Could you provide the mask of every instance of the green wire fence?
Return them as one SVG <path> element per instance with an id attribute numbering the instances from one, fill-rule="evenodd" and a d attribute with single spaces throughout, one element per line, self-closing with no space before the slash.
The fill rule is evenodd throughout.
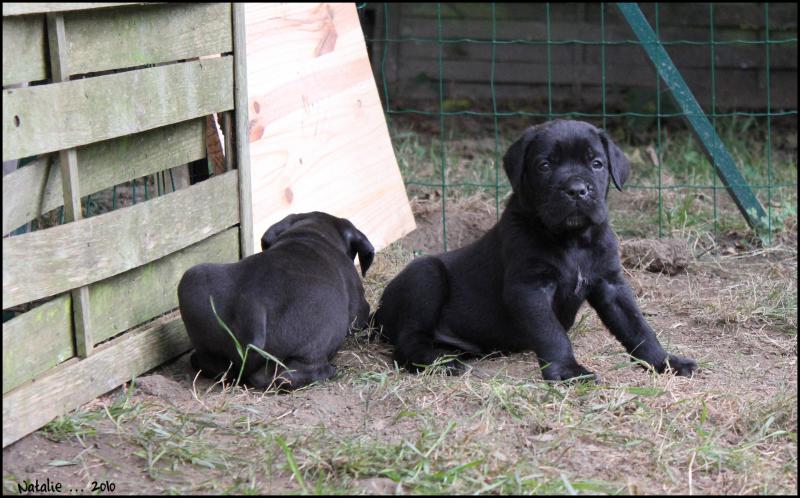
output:
<path id="1" fill-rule="evenodd" d="M 704 35 L 675 39 L 662 36 L 662 18 L 675 4 L 642 5 L 648 15 L 640 17 L 655 33 L 655 41 L 643 40 L 629 13 L 640 12 L 636 4 L 584 4 L 580 9 L 596 9 L 596 31 L 592 36 L 560 38 L 559 29 L 573 31 L 563 19 L 553 22 L 556 5 L 544 4 L 540 15 L 513 20 L 532 23 L 528 36 L 505 37 L 497 6 L 508 12 L 509 7 L 502 4 L 433 4 L 429 5 L 387 4 L 358 4 L 363 24 L 375 23 L 366 33 L 386 115 L 396 147 L 407 121 L 427 120 L 439 130 L 430 137 L 430 171 L 409 168 L 403 171 L 407 188 L 440 193 L 443 249 L 448 250 L 447 203 L 465 191 L 477 189 L 493 197 L 498 218 L 509 187 L 501 170 L 501 159 L 506 147 L 522 132 L 522 123 L 532 124 L 556 118 L 583 119 L 609 130 L 629 154 L 651 149 L 650 160 L 656 168 L 635 168 L 627 190 L 640 192 L 644 199 L 636 210 L 649 216 L 639 221 L 647 228 L 627 226 L 625 217 L 611 218 L 616 228 L 624 234 L 663 237 L 686 225 L 711 234 L 716 239 L 730 230 L 747 231 L 749 222 L 767 245 L 789 223 L 796 223 L 797 187 L 796 135 L 797 131 L 797 16 L 781 20 L 777 37 L 771 30 L 770 4 L 747 4 L 747 10 L 731 4 L 706 4 L 700 7 L 706 17 Z M 544 102 L 499 105 L 497 71 L 500 60 L 498 48 L 518 47 L 540 57 L 543 48 L 546 70 L 545 81 L 531 81 L 530 86 L 544 88 Z M 710 82 L 710 97 L 701 111 L 667 97 L 674 84 L 658 74 L 667 61 L 652 48 L 665 48 L 666 60 L 691 46 L 708 49 L 707 78 Z M 563 61 L 554 64 L 556 49 L 563 58 L 564 47 L 600 48 L 592 63 L 599 77 L 600 103 L 595 104 L 555 97 L 554 67 L 565 68 Z M 652 80 L 635 82 L 637 87 L 651 90 L 644 99 L 631 106 L 609 101 L 608 68 L 617 47 L 635 47 L 651 56 Z M 475 139 L 491 138 L 495 142 L 488 161 L 473 166 L 484 181 L 453 181 L 451 177 L 464 161 L 449 147 L 457 136 L 460 120 L 485 120 L 492 131 Z M 481 82 L 488 90 L 462 107 L 447 66 L 454 63 L 444 54 L 489 45 L 488 76 Z M 748 88 L 748 95 L 763 94 L 763 102 L 730 103 L 730 92 L 718 92 L 718 58 L 723 50 L 729 60 L 740 52 L 744 72 L 756 60 L 765 79 L 753 82 L 761 88 Z M 398 47 L 426 47 L 437 67 L 415 78 L 436 91 L 415 99 L 403 94 L 410 86 L 388 73 L 387 64 L 402 68 L 410 59 L 399 55 Z M 774 106 L 771 55 L 778 49 L 781 61 L 793 60 L 794 79 L 782 79 L 780 95 L 795 95 L 794 100 L 783 100 L 779 107 Z M 721 37 L 715 21 L 722 15 L 729 20 L 742 10 L 740 25 L 752 28 L 739 37 Z M 473 27 L 479 18 L 487 24 L 483 36 L 459 36 L 459 20 L 469 19 Z M 693 137 L 691 124 L 707 117 L 713 133 L 704 139 Z M 711 192 L 708 219 L 700 219 L 707 209 L 693 206 L 705 190 Z M 780 120 L 781 153 L 776 158 L 774 122 Z M 755 206 L 741 206 L 739 189 L 751 195 Z M 728 165 L 737 170 L 735 177 L 716 178 Z M 418 35 L 414 30 L 427 22 L 429 30 Z M 792 16 L 783 3 L 778 10 L 782 16 Z M 426 19 L 408 19 L 409 10 Z M 637 133 L 647 137 L 626 141 Z M 678 146 L 676 136 L 688 137 Z M 610 26 L 618 36 L 609 37 Z M 471 17 L 478 9 L 485 14 Z M 371 11 L 372 21 L 364 14 Z"/>

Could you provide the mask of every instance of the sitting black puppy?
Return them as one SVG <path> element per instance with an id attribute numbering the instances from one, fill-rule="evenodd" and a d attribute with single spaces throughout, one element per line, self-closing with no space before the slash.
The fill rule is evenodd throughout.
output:
<path id="1" fill-rule="evenodd" d="M 226 371 L 233 362 L 232 375 L 237 376 L 242 364 L 233 340 L 215 319 L 209 300 L 212 295 L 216 312 L 232 331 L 243 349 L 250 343 L 274 356 L 286 366 L 287 371 L 253 351 L 248 354 L 243 379 L 256 388 L 266 388 L 276 379 L 275 386 L 281 389 L 295 389 L 315 381 L 329 378 L 336 374 L 331 362 L 351 326 L 362 328 L 368 324 L 369 310 L 361 281 L 353 264 L 356 253 L 364 276 L 374 258 L 374 249 L 367 237 L 348 220 L 320 212 L 290 215 L 268 229 L 260 241 L 263 251 L 231 264 L 200 264 L 189 269 L 179 282 L 178 293 L 181 314 L 195 351 L 191 358 L 192 365 L 206 376 L 214 377 Z"/>
<path id="2" fill-rule="evenodd" d="M 382 295 L 374 321 L 382 327 L 382 334 L 395 345 L 394 360 L 411 371 L 417 371 L 452 351 L 480 354 L 496 351 L 535 351 L 545 380 L 563 380 L 593 374 L 576 362 L 567 334 L 583 301 L 588 300 L 601 319 L 632 356 L 662 372 L 669 366 L 679 375 L 689 376 L 698 367 L 694 361 L 666 353 L 643 317 L 622 274 L 617 241 L 607 221 L 606 198 L 611 180 L 619 191 L 628 177 L 630 166 L 620 149 L 601 131 L 586 122 L 558 120 L 528 128 L 504 155 L 504 167 L 514 191 L 499 222 L 480 239 L 458 250 L 414 260 L 390 282 Z M 443 363 L 454 374 L 463 368 L 454 359 Z"/>

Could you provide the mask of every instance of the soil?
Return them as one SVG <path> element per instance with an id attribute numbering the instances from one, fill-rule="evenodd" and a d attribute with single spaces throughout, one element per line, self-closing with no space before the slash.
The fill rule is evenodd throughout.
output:
<path id="1" fill-rule="evenodd" d="M 285 468 L 266 476 L 226 475 L 186 461 L 192 458 L 174 459 L 171 468 L 147 467 L 149 447 L 143 446 L 143 431 L 158 431 L 160 418 L 192 414 L 203 418 L 209 443 L 235 456 L 240 446 L 242 459 L 278 457 L 259 453 L 252 443 L 222 429 L 262 423 L 290 434 L 307 434 L 319 426 L 343 438 L 375 437 L 385 444 L 399 444 L 419 430 L 417 418 L 397 416 L 407 403 L 460 425 L 453 437 L 465 435 L 465 417 L 479 409 L 481 402 L 448 395 L 447 386 L 459 386 L 457 379 L 434 380 L 443 392 L 424 392 L 425 379 L 394 371 L 388 346 L 350 337 L 333 362 L 340 372 L 334 379 L 288 395 L 275 395 L 239 389 L 235 392 L 196 376 L 185 355 L 137 379 L 128 404 L 139 408 L 138 417 L 115 417 L 103 414 L 125 393 L 126 385 L 83 406 L 80 412 L 97 414 L 89 434 L 60 438 L 40 430 L 3 449 L 4 490 L 14 492 L 19 479 L 58 482 L 66 489 L 90 494 L 93 482 L 114 484 L 114 493 L 223 492 L 242 493 L 242 489 L 275 494 L 299 491 L 297 480 Z M 693 379 L 660 380 L 680 397 L 703 396 L 720 402 L 710 412 L 736 431 L 741 401 L 755 401 L 787 391 L 797 392 L 797 340 L 783 325 L 744 307 L 733 291 L 755 276 L 774 275 L 796 285 L 796 247 L 696 257 L 684 241 L 621 241 L 626 272 L 645 315 L 668 350 L 697 359 L 703 370 Z M 686 483 L 666 479 L 659 466 L 641 464 L 625 446 L 598 448 L 595 441 L 560 449 L 565 467 L 590 478 L 626 483 L 628 493 L 687 492 Z M 418 228 L 388 251 L 381 251 L 367 280 L 368 298 L 374 306 L 379 290 L 415 254 L 441 251 L 441 204 L 435 196 L 413 201 Z M 604 329 L 592 311 L 584 307 L 579 313 L 579 324 L 571 334 L 578 360 L 601 376 L 604 386 L 648 385 L 646 373 L 636 368 L 617 368 L 622 348 Z M 555 444 L 556 422 L 533 418 L 521 423 L 511 418 L 501 420 L 503 429 L 474 432 L 479 444 L 497 447 L 497 462 L 512 460 L 529 448 Z M 448 202 L 448 242 L 451 249 L 476 239 L 497 221 L 494 201 L 470 197 Z M 466 379 L 487 379 L 499 374 L 539 382 L 541 378 L 531 353 L 472 360 Z M 754 491 L 740 477 L 698 473 L 690 484 L 696 493 Z M 396 382 L 413 383 L 417 399 L 404 401 L 400 394 L 370 397 L 370 392 L 357 383 L 370 376 L 390 375 Z M 355 476 L 349 488 L 365 494 L 390 494 L 407 492 L 400 483 L 383 476 Z M 796 465 L 792 480 L 776 490 L 788 492 L 796 486 Z M 796 427 L 796 408 L 792 420 L 782 424 Z M 199 434 L 187 432 L 180 437 L 195 438 Z"/>

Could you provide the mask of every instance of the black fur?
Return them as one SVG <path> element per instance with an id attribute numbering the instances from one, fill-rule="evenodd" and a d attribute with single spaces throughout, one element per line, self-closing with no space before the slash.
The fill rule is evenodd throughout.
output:
<path id="1" fill-rule="evenodd" d="M 587 122 L 557 120 L 528 128 L 504 155 L 504 168 L 514 189 L 500 221 L 478 241 L 457 250 L 414 260 L 386 287 L 374 318 L 384 337 L 394 344 L 394 360 L 411 371 L 418 371 L 449 352 L 480 354 L 496 351 L 535 351 L 546 380 L 563 380 L 593 374 L 576 362 L 567 334 L 583 301 L 588 301 L 608 328 L 632 356 L 663 372 L 668 365 L 679 375 L 690 375 L 698 367 L 694 361 L 666 353 L 643 317 L 622 274 L 616 238 L 607 221 L 608 214 L 605 200 L 611 181 L 620 190 L 629 175 L 630 166 L 624 155 L 608 136 Z M 453 374 L 463 369 L 458 361 L 444 363 Z"/>
<path id="2" fill-rule="evenodd" d="M 191 358 L 192 365 L 207 376 L 214 377 L 227 370 L 232 361 L 231 375 L 235 377 L 241 366 L 241 361 L 231 338 L 218 323 L 212 312 L 208 297 L 213 296 L 215 308 L 219 316 L 230 328 L 243 348 L 251 344 L 271 354 L 286 365 L 287 371 L 252 350 L 248 355 L 243 377 L 248 384 L 260 388 L 268 387 L 276 378 L 276 387 L 293 389 L 333 376 L 336 368 L 330 363 L 351 326 L 362 328 L 368 324 L 369 306 L 365 299 L 362 283 L 353 264 L 354 257 L 358 255 L 362 273 L 366 273 L 375 254 L 368 238 L 347 220 L 319 212 L 290 215 L 268 229 L 261 241 L 263 251 L 232 264 L 200 264 L 189 269 L 179 282 L 178 293 L 181 314 L 195 351 Z"/>

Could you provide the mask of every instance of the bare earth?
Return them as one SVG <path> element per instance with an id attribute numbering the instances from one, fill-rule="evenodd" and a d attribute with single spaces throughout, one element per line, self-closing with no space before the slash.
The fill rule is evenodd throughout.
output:
<path id="1" fill-rule="evenodd" d="M 654 374 L 632 364 L 589 307 L 582 308 L 571 334 L 578 360 L 601 377 L 599 385 L 543 383 L 532 353 L 468 361 L 470 372 L 458 378 L 434 373 L 414 376 L 393 367 L 388 346 L 370 341 L 364 332 L 348 339 L 335 361 L 339 372 L 333 380 L 286 395 L 250 391 L 194 378 L 187 355 L 103 396 L 3 450 L 4 493 L 16 493 L 22 481 L 60 483 L 63 491 L 92 492 L 94 481 L 102 494 L 187 493 L 572 493 L 672 494 L 795 493 L 797 486 L 797 244 L 789 239 L 767 248 L 727 246 L 697 259 L 697 247 L 668 249 L 659 256 L 680 263 L 674 275 L 646 270 L 654 258 L 646 252 L 627 258 L 627 274 L 646 316 L 669 351 L 697 359 L 702 371 L 692 379 Z M 419 229 L 378 255 L 365 283 L 372 306 L 384 285 L 412 258 L 412 251 L 437 251 L 441 232 L 440 205 L 435 200 L 414 202 Z M 495 222 L 495 210 L 475 199 L 463 199 L 447 217 L 451 249 L 472 240 Z"/>

